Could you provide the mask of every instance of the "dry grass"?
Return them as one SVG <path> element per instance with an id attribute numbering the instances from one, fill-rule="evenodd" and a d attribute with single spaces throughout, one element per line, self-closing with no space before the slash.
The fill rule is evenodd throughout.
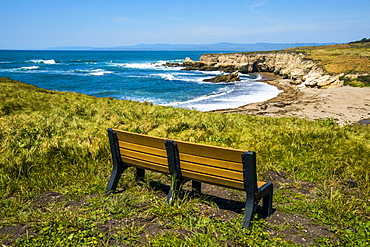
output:
<path id="1" fill-rule="evenodd" d="M 319 65 L 323 67 L 326 72 L 331 73 L 368 73 L 370 70 L 370 44 L 369 43 L 365 44 L 345 44 L 324 46 L 292 48 L 287 50 L 291 51 L 302 52 L 308 55 L 306 58 L 311 59 L 318 62 Z"/>

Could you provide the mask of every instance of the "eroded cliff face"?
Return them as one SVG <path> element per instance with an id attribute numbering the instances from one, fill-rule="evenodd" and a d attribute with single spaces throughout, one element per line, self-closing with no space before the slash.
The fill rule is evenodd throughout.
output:
<path id="1" fill-rule="evenodd" d="M 313 61 L 308 59 L 302 54 L 287 52 L 285 53 L 246 53 L 224 54 L 206 54 L 202 55 L 199 62 L 194 62 L 187 60 L 184 64 L 191 67 L 197 67 L 197 69 L 208 70 L 216 69 L 231 72 L 236 70 L 242 73 L 265 72 L 271 72 L 291 80 L 293 84 L 309 87 L 327 88 L 340 86 L 343 84 L 339 79 L 340 75 L 329 75 Z"/>

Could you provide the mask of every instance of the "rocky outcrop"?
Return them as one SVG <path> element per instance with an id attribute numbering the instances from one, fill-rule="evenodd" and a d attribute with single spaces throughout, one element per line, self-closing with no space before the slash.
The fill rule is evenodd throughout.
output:
<path id="1" fill-rule="evenodd" d="M 222 54 L 205 54 L 201 56 L 200 61 L 195 62 L 187 58 L 183 64 L 185 70 L 203 70 L 207 71 L 214 70 L 218 70 L 228 72 L 233 72 L 237 71 L 243 73 L 266 72 L 271 72 L 275 74 L 283 76 L 286 79 L 290 79 L 293 84 L 309 87 L 327 88 L 340 86 L 344 83 L 339 80 L 340 75 L 330 75 L 327 73 L 312 60 L 308 59 L 305 59 L 305 55 L 292 52 L 273 52 L 269 53 L 244 53 Z"/>
<path id="2" fill-rule="evenodd" d="M 225 82 L 233 82 L 240 81 L 239 73 L 237 71 L 229 74 L 218 76 L 209 79 L 205 79 L 202 81 L 218 83 Z"/>

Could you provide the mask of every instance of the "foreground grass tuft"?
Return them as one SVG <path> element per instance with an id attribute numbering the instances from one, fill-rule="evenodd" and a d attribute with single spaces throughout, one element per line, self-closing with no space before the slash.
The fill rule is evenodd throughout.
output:
<path id="1" fill-rule="evenodd" d="M 0 243 L 21 246 L 106 246 L 123 245 L 170 246 L 297 246 L 281 233 L 289 226 L 271 226 L 265 219 L 256 220 L 250 229 L 243 229 L 240 223 L 242 215 L 225 219 L 209 212 L 218 212 L 217 205 L 203 198 L 186 197 L 169 207 L 165 202 L 165 193 L 159 189 L 161 185 L 153 186 L 153 182 L 169 185 L 169 177 L 153 173 L 147 173 L 147 183 L 136 184 L 132 170 L 124 174 L 119 185 L 122 192 L 108 196 L 103 195 L 110 174 L 111 164 L 106 129 L 110 127 L 163 137 L 227 147 L 256 151 L 258 156 L 258 174 L 260 178 L 270 172 L 282 172 L 289 175 L 291 180 L 280 185 L 274 196 L 274 208 L 279 212 L 305 217 L 327 227 L 334 234 L 329 237 L 317 236 L 316 244 L 326 246 L 334 245 L 347 246 L 368 246 L 370 230 L 369 182 L 370 130 L 368 126 L 338 126 L 332 121 L 311 121 L 295 118 L 273 118 L 226 114 L 204 113 L 188 110 L 157 106 L 151 104 L 116 100 L 112 98 L 99 98 L 73 93 L 49 91 L 1 77 L 0 87 Z M 278 232 L 278 236 L 272 236 L 266 231 L 271 228 Z M 16 235 L 12 229 L 19 227 L 25 233 Z M 42 201 L 43 195 L 50 195 L 47 200 Z"/>

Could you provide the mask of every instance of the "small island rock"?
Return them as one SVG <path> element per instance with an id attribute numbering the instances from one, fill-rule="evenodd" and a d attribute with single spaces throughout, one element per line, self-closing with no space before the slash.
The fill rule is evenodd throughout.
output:
<path id="1" fill-rule="evenodd" d="M 238 73 L 237 71 L 229 74 L 228 74 L 215 77 L 208 79 L 206 79 L 203 81 L 210 82 L 218 83 L 223 82 L 231 82 L 240 81 L 240 78 Z"/>

